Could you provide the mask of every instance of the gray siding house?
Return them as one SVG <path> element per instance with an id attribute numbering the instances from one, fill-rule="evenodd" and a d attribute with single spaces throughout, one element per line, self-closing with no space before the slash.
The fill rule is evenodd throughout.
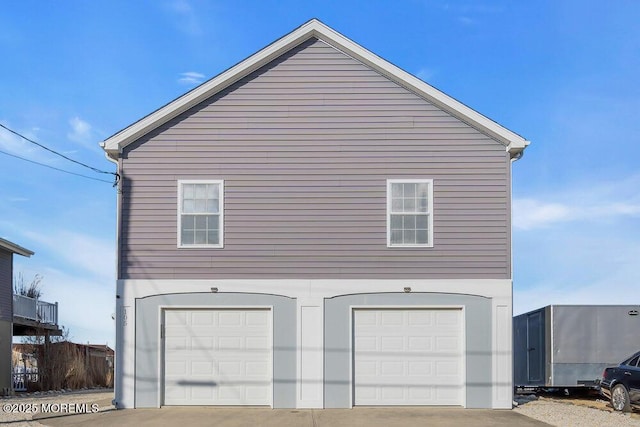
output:
<path id="1" fill-rule="evenodd" d="M 512 408 L 511 166 L 529 142 L 379 57 L 316 20 L 311 20 L 233 67 L 105 140 L 101 145 L 119 170 L 117 295 L 116 400 L 118 407 L 155 407 L 167 405 L 263 405 L 278 408 L 347 408 L 357 405 L 449 405 L 473 408 Z"/>
<path id="2" fill-rule="evenodd" d="M 6 239 L 0 238 L 0 396 L 10 395 L 13 391 L 12 370 L 12 340 L 14 333 L 14 309 L 13 305 L 14 301 L 13 284 L 13 258 L 14 254 L 29 257 L 35 253 Z"/>

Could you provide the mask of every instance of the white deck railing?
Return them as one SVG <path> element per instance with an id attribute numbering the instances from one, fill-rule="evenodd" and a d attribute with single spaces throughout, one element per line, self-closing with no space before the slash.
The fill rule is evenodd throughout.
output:
<path id="1" fill-rule="evenodd" d="M 13 315 L 42 323 L 57 325 L 58 323 L 58 303 L 51 303 L 21 295 L 13 294 Z"/>

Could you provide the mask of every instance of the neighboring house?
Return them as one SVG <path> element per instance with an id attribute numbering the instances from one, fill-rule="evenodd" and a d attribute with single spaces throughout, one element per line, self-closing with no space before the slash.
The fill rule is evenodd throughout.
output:
<path id="1" fill-rule="evenodd" d="M 14 243 L 4 239 L 0 238 L 0 395 L 10 395 L 12 388 L 12 352 L 11 348 L 13 333 L 13 255 L 18 254 L 22 256 L 29 257 L 35 253 Z"/>
<path id="2" fill-rule="evenodd" d="M 118 407 L 154 407 L 166 405 L 264 405 L 276 408 L 347 408 L 356 405 L 452 405 L 473 408 L 512 408 L 511 166 L 529 142 L 379 57 L 314 19 L 234 66 L 104 141 L 102 146 L 121 174 L 118 208 L 116 403 Z"/>
<path id="3" fill-rule="evenodd" d="M 29 257 L 35 253 L 7 240 L 0 238 L 0 395 L 10 394 L 12 390 L 12 337 L 17 336 L 32 335 L 36 333 L 47 333 L 51 335 L 61 335 L 57 323 L 57 303 L 53 304 L 36 299 L 14 294 L 13 287 L 13 254 Z"/>

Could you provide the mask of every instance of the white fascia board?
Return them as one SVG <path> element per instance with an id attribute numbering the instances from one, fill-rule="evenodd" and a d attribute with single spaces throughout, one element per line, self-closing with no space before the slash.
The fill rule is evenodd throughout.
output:
<path id="1" fill-rule="evenodd" d="M 18 254 L 27 257 L 34 255 L 34 252 L 7 240 L 0 237 L 0 248 L 12 253 Z"/>
<path id="2" fill-rule="evenodd" d="M 116 134 L 110 137 L 101 144 L 104 150 L 108 152 L 119 152 L 124 147 L 192 107 L 221 91 L 247 75 L 272 61 L 312 36 L 309 26 L 318 21 L 312 20 L 251 56 L 220 74 L 216 77 L 171 102 Z"/>
<path id="3" fill-rule="evenodd" d="M 254 71 L 265 65 L 308 39 L 314 37 L 319 39 L 375 70 L 386 77 L 419 95 L 473 127 L 481 131 L 505 145 L 507 151 L 514 155 L 522 151 L 529 144 L 527 140 L 403 70 L 371 52 L 315 19 L 313 19 L 207 82 L 164 106 L 130 126 L 110 137 L 101 144 L 104 150 L 114 156 L 124 147 L 192 107 L 212 96 Z"/>
<path id="4" fill-rule="evenodd" d="M 425 98 L 432 103 L 472 126 L 483 131 L 506 145 L 509 152 L 521 151 L 529 144 L 527 140 L 467 106 L 371 52 L 330 28 L 317 21 L 321 29 L 316 37 L 325 41 L 357 60 L 374 69 L 393 81 Z"/>

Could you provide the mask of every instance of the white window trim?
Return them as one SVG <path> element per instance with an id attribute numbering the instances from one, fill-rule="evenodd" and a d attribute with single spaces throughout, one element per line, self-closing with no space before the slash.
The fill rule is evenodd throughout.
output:
<path id="1" fill-rule="evenodd" d="M 433 179 L 387 179 L 387 248 L 429 248 L 433 247 L 433 238 L 434 234 L 433 229 Z M 428 183 L 428 229 L 428 242 L 425 244 L 391 244 L 391 208 L 392 204 L 391 191 L 391 186 L 395 183 Z"/>
<path id="2" fill-rule="evenodd" d="M 224 248 L 224 180 L 178 180 L 177 214 L 177 222 L 178 226 L 177 231 L 177 247 L 184 249 L 213 248 Z M 181 245 L 181 229 L 182 231 L 181 222 L 182 214 L 181 210 L 182 198 L 182 192 L 183 184 L 217 184 L 220 186 L 219 197 L 219 213 L 220 217 L 219 238 L 219 245 L 206 244 Z"/>

